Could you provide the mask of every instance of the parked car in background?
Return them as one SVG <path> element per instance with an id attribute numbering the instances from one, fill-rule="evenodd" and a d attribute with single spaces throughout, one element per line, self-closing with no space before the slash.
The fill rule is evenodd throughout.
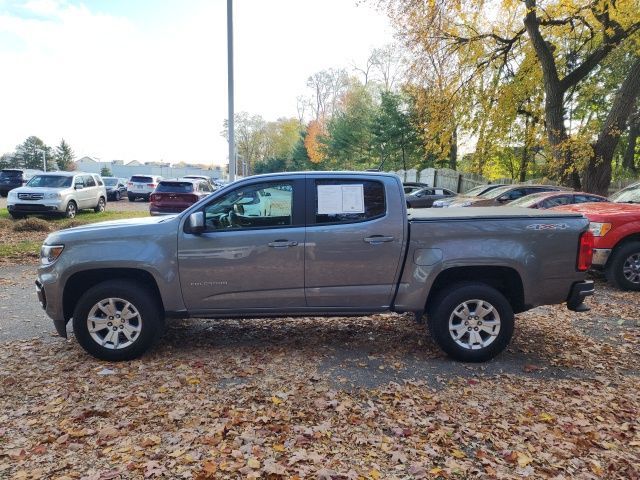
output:
<path id="1" fill-rule="evenodd" d="M 476 197 L 469 197 L 461 198 L 450 203 L 447 207 L 474 207 L 499 206 L 504 205 L 512 201 L 531 194 L 541 192 L 567 190 L 563 187 L 547 185 L 507 185 L 505 186 L 496 188 Z"/>
<path id="2" fill-rule="evenodd" d="M 145 201 L 149 201 L 150 195 L 156 188 L 159 182 L 162 178 L 161 176 L 151 175 L 134 175 L 129 180 L 127 184 L 127 196 L 129 201 L 134 201 L 140 198 Z"/>
<path id="3" fill-rule="evenodd" d="M 9 191 L 21 187 L 27 183 L 34 175 L 42 172 L 38 170 L 22 169 L 8 169 L 0 170 L 0 196 L 6 197 Z"/>
<path id="4" fill-rule="evenodd" d="M 107 196 L 108 200 L 120 201 L 122 197 L 127 196 L 127 190 L 126 183 L 123 179 L 114 177 L 102 177 L 106 188 Z"/>
<path id="5" fill-rule="evenodd" d="M 456 194 L 450 190 L 442 188 L 432 187 L 428 187 L 415 190 L 405 196 L 408 208 L 431 208 L 435 200 L 454 197 Z"/>
<path id="6" fill-rule="evenodd" d="M 580 213 L 590 220 L 590 229 L 594 236 L 594 247 L 592 263 L 592 268 L 603 272 L 609 282 L 621 289 L 628 290 L 640 291 L 640 182 L 611 195 L 609 202 L 579 204 L 557 207 L 552 210 Z"/>
<path id="7" fill-rule="evenodd" d="M 606 202 L 610 201 L 606 197 L 584 192 L 577 192 L 564 191 L 560 192 L 541 192 L 528 195 L 509 203 L 509 207 L 518 207 L 544 209 L 552 208 L 557 206 L 575 204 L 593 202 Z"/>
<path id="8" fill-rule="evenodd" d="M 504 184 L 491 184 L 487 185 L 481 185 L 474 188 L 462 194 L 459 194 L 453 197 L 445 198 L 434 201 L 432 208 L 442 208 L 448 206 L 449 204 L 462 198 L 474 197 L 483 195 L 488 192 L 496 188 L 504 186 Z"/>
<path id="9" fill-rule="evenodd" d="M 212 178 L 204 175 L 185 175 L 180 178 L 191 179 L 203 180 L 205 181 L 209 184 L 212 190 L 212 191 L 216 189 L 217 189 L 217 187 L 214 183 Z"/>
<path id="10" fill-rule="evenodd" d="M 405 195 L 410 194 L 419 190 L 425 188 L 429 187 L 429 185 L 425 183 L 415 182 L 404 182 L 403 184 L 403 188 Z"/>
<path id="11" fill-rule="evenodd" d="M 178 178 L 174 179 L 164 179 L 159 182 L 156 188 L 150 197 L 150 215 L 171 215 L 181 212 L 201 199 L 209 195 L 213 190 L 209 182 L 201 179 L 187 178 Z"/>
<path id="12" fill-rule="evenodd" d="M 16 219 L 23 218 L 29 214 L 63 214 L 68 218 L 74 218 L 78 210 L 85 209 L 92 209 L 96 212 L 105 211 L 107 196 L 105 185 L 99 175 L 75 172 L 52 172 L 35 175 L 25 186 L 15 189 L 9 192 L 7 203 L 7 208 L 11 216 Z"/>

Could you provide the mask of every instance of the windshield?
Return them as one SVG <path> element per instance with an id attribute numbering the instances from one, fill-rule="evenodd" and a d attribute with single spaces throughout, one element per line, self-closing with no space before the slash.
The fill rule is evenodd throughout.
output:
<path id="1" fill-rule="evenodd" d="M 545 191 L 545 193 L 541 193 L 528 195 L 515 200 L 509 203 L 509 206 L 514 206 L 529 207 L 534 204 L 538 202 L 539 200 L 547 195 Z"/>
<path id="2" fill-rule="evenodd" d="M 156 192 L 166 192 L 181 193 L 185 193 L 194 192 L 193 183 L 189 182 L 163 182 L 165 181 L 159 183 L 156 189 Z"/>
<path id="3" fill-rule="evenodd" d="M 22 171 L 16 170 L 4 170 L 0 172 L 0 178 L 17 178 L 22 177 Z"/>
<path id="4" fill-rule="evenodd" d="M 609 199 L 617 203 L 640 203 L 640 184 L 638 184 L 628 187 L 612 195 Z"/>
<path id="5" fill-rule="evenodd" d="M 510 185 L 507 186 L 499 187 L 491 190 L 483 194 L 478 196 L 489 199 L 497 198 L 498 197 L 502 194 L 510 190 L 510 189 L 514 187 Z"/>
<path id="6" fill-rule="evenodd" d="M 51 175 L 37 175 L 32 178 L 27 184 L 27 186 L 32 187 L 39 187 L 58 188 L 71 187 L 73 177 L 69 176 Z"/>
<path id="7" fill-rule="evenodd" d="M 116 186 L 118 183 L 118 179 L 114 178 L 103 178 L 104 184 L 107 186 Z"/>
<path id="8" fill-rule="evenodd" d="M 152 183 L 153 181 L 154 180 L 150 177 L 146 176 L 132 176 L 130 181 L 132 182 L 145 183 Z"/>

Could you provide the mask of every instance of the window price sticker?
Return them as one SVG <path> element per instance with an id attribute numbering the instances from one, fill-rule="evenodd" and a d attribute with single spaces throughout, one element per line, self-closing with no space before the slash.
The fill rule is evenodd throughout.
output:
<path id="1" fill-rule="evenodd" d="M 364 213 L 364 190 L 362 184 L 350 185 L 317 185 L 318 210 L 317 214 L 334 214 L 357 213 Z"/>

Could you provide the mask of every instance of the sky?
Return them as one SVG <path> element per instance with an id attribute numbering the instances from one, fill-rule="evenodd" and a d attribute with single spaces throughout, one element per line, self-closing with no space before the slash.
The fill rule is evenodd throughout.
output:
<path id="1" fill-rule="evenodd" d="M 103 160 L 189 162 L 220 165 L 227 162 L 228 142 L 220 135 L 227 110 L 226 0 L 0 0 L 0 154 L 11 152 L 30 135 L 36 135 L 49 145 L 57 145 L 63 137 L 72 147 L 77 157 L 89 155 Z M 347 68 L 364 64 L 372 49 L 393 42 L 393 31 L 385 14 L 354 0 L 234 0 L 235 109 L 261 115 L 267 120 L 297 116 L 296 97 L 307 94 L 306 81 L 311 74 L 327 68 Z"/>

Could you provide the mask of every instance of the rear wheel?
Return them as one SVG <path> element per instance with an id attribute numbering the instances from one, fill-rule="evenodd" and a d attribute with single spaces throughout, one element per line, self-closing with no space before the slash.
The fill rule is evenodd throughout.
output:
<path id="1" fill-rule="evenodd" d="M 511 306 L 503 294 L 494 288 L 482 283 L 458 283 L 439 294 L 429 307 L 429 329 L 436 343 L 451 357 L 459 361 L 474 362 L 483 362 L 491 359 L 503 351 L 510 342 L 514 327 L 514 314 Z"/>
<path id="2" fill-rule="evenodd" d="M 130 194 L 128 194 L 128 200 L 131 202 L 135 202 L 136 198 L 136 197 Z"/>
<path id="3" fill-rule="evenodd" d="M 104 197 L 100 197 L 98 201 L 98 203 L 94 209 L 94 212 L 99 213 L 103 212 L 105 211 L 106 203 Z"/>
<path id="4" fill-rule="evenodd" d="M 606 279 L 619 288 L 625 290 L 640 291 L 640 242 L 634 241 L 626 244 L 618 248 L 613 254 L 605 271 Z"/>
<path id="5" fill-rule="evenodd" d="M 103 360 L 116 361 L 133 359 L 142 355 L 163 332 L 164 319 L 152 292 L 131 281 L 111 280 L 94 286 L 82 295 L 75 308 L 73 315 L 73 327 L 75 336 L 82 347 L 93 356 Z"/>
<path id="6" fill-rule="evenodd" d="M 77 211 L 77 207 L 76 203 L 72 200 L 70 201 L 69 201 L 65 210 L 65 217 L 68 218 L 72 219 L 76 217 Z"/>
<path id="7" fill-rule="evenodd" d="M 118 191 L 115 194 L 115 201 L 120 201 L 121 199 L 121 193 L 122 192 Z"/>

